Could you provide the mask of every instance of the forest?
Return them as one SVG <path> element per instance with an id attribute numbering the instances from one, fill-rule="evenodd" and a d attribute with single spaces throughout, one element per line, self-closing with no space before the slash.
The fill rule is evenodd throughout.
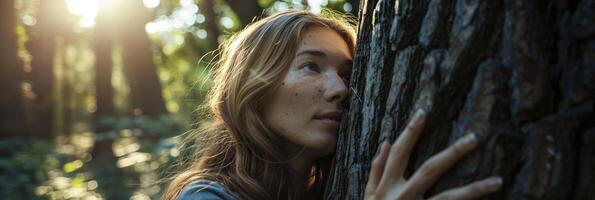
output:
<path id="1" fill-rule="evenodd" d="M 213 62 L 218 58 L 217 46 L 255 19 L 290 9 L 304 9 L 316 14 L 331 13 L 352 16 L 356 21 L 357 36 L 348 88 L 337 136 L 336 148 L 324 190 L 324 199 L 363 199 L 372 162 L 381 144 L 397 140 L 416 110 L 425 110 L 428 117 L 400 177 L 405 181 L 419 171 L 441 176 L 420 195 L 424 198 L 495 175 L 502 178 L 500 190 L 481 199 L 565 199 L 592 200 L 595 196 L 595 14 L 595 0 L 253 0 L 1 0 L 0 5 L 0 173 L 0 199 L 159 199 L 167 182 L 163 177 L 175 162 L 188 157 L 181 149 L 181 135 L 204 125 L 205 117 L 198 109 L 213 82 L 210 77 Z M 478 147 L 450 167 L 425 165 L 426 161 L 469 134 L 477 137 Z"/>
<path id="2" fill-rule="evenodd" d="M 181 156 L 177 146 L 180 142 L 177 136 L 201 123 L 201 115 L 195 111 L 210 86 L 209 72 L 219 43 L 257 18 L 288 9 L 305 9 L 315 13 L 330 12 L 357 14 L 358 1 L 335 0 L 133 0 L 1 0 L 0 6 L 0 87 L 3 93 L 0 97 L 0 189 L 0 199 L 159 199 L 165 184 L 162 180 L 163 171 L 176 159 Z"/>

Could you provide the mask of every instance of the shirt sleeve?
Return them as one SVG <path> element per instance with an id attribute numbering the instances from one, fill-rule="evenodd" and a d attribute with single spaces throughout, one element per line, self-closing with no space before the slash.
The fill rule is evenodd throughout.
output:
<path id="1" fill-rule="evenodd" d="M 235 200 L 235 198 L 219 183 L 207 180 L 200 180 L 196 182 L 187 186 L 183 189 L 178 197 L 178 200 Z"/>

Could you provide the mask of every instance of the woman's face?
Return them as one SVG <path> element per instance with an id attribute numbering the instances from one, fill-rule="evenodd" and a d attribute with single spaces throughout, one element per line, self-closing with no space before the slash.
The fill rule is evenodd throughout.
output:
<path id="1" fill-rule="evenodd" d="M 316 27 L 310 27 L 305 33 L 290 67 L 287 72 L 281 85 L 264 104 L 263 113 L 265 121 L 274 131 L 282 136 L 287 142 L 281 146 L 289 153 L 297 153 L 304 148 L 302 153 L 311 158 L 315 158 L 331 154 L 335 149 L 337 132 L 341 115 L 341 106 L 348 93 L 346 82 L 351 71 L 352 56 L 346 43 L 338 33 L 329 29 Z"/>

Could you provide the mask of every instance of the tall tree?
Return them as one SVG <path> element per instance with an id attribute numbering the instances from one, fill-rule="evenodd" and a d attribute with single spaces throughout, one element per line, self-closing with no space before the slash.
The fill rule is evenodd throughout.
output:
<path id="1" fill-rule="evenodd" d="M 362 199 L 368 176 L 370 163 L 381 141 L 393 142 L 416 110 L 423 107 L 428 113 L 426 126 L 414 150 L 408 169 L 408 176 L 426 160 L 464 135 L 473 132 L 478 136 L 481 145 L 442 177 L 426 195 L 429 195 L 495 174 L 504 177 L 504 187 L 487 199 L 592 199 L 595 194 L 594 186 L 595 172 L 595 125 L 593 117 L 595 65 L 595 0 L 573 0 L 569 1 L 537 0 L 516 1 L 446 0 L 365 0 L 360 5 L 358 42 L 354 65 L 349 108 L 338 137 L 337 158 L 326 193 L 326 199 Z"/>
<path id="2" fill-rule="evenodd" d="M 35 95 L 34 132 L 37 135 L 46 138 L 52 137 L 54 128 L 53 125 L 54 121 L 53 112 L 53 101 L 52 97 L 54 84 L 54 58 L 56 50 L 56 37 L 63 34 L 65 29 L 66 9 L 65 1 L 39 1 L 36 25 L 30 28 L 29 32 L 30 38 L 26 45 L 28 50 L 32 56 L 31 65 L 32 69 L 30 78 L 32 83 L 32 88 Z"/>
<path id="3" fill-rule="evenodd" d="M 112 13 L 107 9 L 100 8 L 96 21 L 96 25 L 94 31 L 94 38 L 93 47 L 95 55 L 95 84 L 96 110 L 94 114 L 95 122 L 95 131 L 101 139 L 95 143 L 92 153 L 93 157 L 113 156 L 112 147 L 112 139 L 105 137 L 106 133 L 112 129 L 108 124 L 102 124 L 100 121 L 106 117 L 111 117 L 116 116 L 113 99 L 113 89 L 111 81 L 113 66 L 112 58 L 113 38 L 114 21 L 112 17 Z"/>
<path id="4" fill-rule="evenodd" d="M 149 116 L 157 116 L 166 113 L 165 105 L 159 80 L 156 67 L 153 60 L 153 54 L 151 50 L 151 44 L 145 30 L 146 23 L 151 19 L 149 13 L 146 9 L 141 1 L 121 1 L 120 14 L 124 18 L 118 22 L 120 44 L 122 44 L 123 50 L 124 73 L 130 86 L 132 107 L 135 114 L 141 114 Z"/>
<path id="5" fill-rule="evenodd" d="M 243 27 L 252 22 L 254 18 L 259 17 L 264 14 L 263 11 L 264 11 L 263 7 L 261 7 L 257 0 L 252 0 L 248 1 L 242 0 L 225 0 L 225 1 L 229 6 L 236 14 L 242 24 L 242 28 Z"/>
<path id="6" fill-rule="evenodd" d="M 18 136 L 24 134 L 26 130 L 25 125 L 24 111 L 22 101 L 21 91 L 22 71 L 22 66 L 17 56 L 17 38 L 15 30 L 16 20 L 15 0 L 0 1 L 0 45 L 0 72 L 0 91 L 2 91 L 2 95 L 0 95 L 0 138 L 4 138 Z"/>
<path id="7" fill-rule="evenodd" d="M 208 49 L 216 49 L 218 46 L 218 37 L 220 36 L 220 32 L 219 28 L 217 24 L 218 20 L 217 21 L 218 17 L 215 11 L 215 4 L 214 0 L 201 0 L 200 3 L 200 8 L 202 8 L 202 12 L 204 15 L 206 19 L 205 24 L 207 32 L 207 37 L 209 42 L 208 47 Z"/>
<path id="8" fill-rule="evenodd" d="M 95 136 L 94 145 L 91 154 L 93 158 L 92 163 L 88 166 L 95 167 L 93 177 L 98 181 L 99 185 L 98 189 L 106 199 L 121 199 L 130 197 L 129 190 L 130 187 L 126 185 L 127 174 L 116 165 L 118 159 L 114 154 L 112 146 L 115 138 L 109 134 L 114 130 L 114 124 L 104 123 L 103 120 L 109 117 L 116 117 L 117 114 L 114 105 L 114 92 L 112 84 L 112 76 L 113 68 L 112 53 L 115 41 L 115 37 L 118 23 L 116 14 L 117 10 L 113 10 L 108 7 L 100 7 L 96 19 L 96 23 L 93 36 L 93 48 L 95 56 L 95 86 L 96 110 L 94 114 L 94 126 Z"/>
<path id="9" fill-rule="evenodd" d="M 153 62 L 153 55 L 150 42 L 145 29 L 145 25 L 150 19 L 149 14 L 145 8 L 142 1 L 120 1 L 111 8 L 100 9 L 97 18 L 94 37 L 95 67 L 97 109 L 95 113 L 96 122 L 100 122 L 104 117 L 116 117 L 113 99 L 113 89 L 111 83 L 113 64 L 111 56 L 114 44 L 119 43 L 122 47 L 123 71 L 130 88 L 130 100 L 133 114 L 155 117 L 166 113 L 165 105 L 157 72 L 156 66 Z M 99 183 L 99 189 L 107 199 L 124 199 L 130 196 L 130 186 L 127 182 L 130 175 L 115 165 L 118 159 L 114 155 L 112 147 L 114 139 L 109 133 L 113 130 L 112 124 L 95 123 L 95 130 L 97 134 L 96 140 L 92 151 L 94 166 L 102 166 L 95 170 L 95 177 Z"/>
<path id="10" fill-rule="evenodd" d="M 95 76 L 96 98 L 96 102 L 97 108 L 95 114 L 97 118 L 115 115 L 115 111 L 113 99 L 112 74 L 113 67 L 112 56 L 112 50 L 114 41 L 114 29 L 113 22 L 114 24 L 113 14 L 110 10 L 101 8 L 99 11 L 96 19 L 96 23 L 94 31 L 94 38 L 93 47 L 95 55 Z"/>

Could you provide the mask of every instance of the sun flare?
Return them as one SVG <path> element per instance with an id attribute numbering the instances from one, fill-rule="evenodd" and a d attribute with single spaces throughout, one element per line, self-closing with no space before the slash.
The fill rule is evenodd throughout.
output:
<path id="1" fill-rule="evenodd" d="M 95 24 L 95 18 L 97 15 L 99 7 L 99 4 L 97 0 L 66 0 L 67 4 L 68 10 L 71 14 L 78 16 L 82 17 L 81 18 L 78 25 L 84 28 L 89 28 L 94 26 Z"/>
<path id="2" fill-rule="evenodd" d="M 79 26 L 85 28 L 92 28 L 95 24 L 95 19 L 100 9 L 110 9 L 114 7 L 116 3 L 116 0 L 66 0 L 68 11 L 72 14 L 81 17 L 79 22 Z M 155 8 L 160 5 L 160 0 L 143 0 L 143 3 L 146 8 Z"/>

